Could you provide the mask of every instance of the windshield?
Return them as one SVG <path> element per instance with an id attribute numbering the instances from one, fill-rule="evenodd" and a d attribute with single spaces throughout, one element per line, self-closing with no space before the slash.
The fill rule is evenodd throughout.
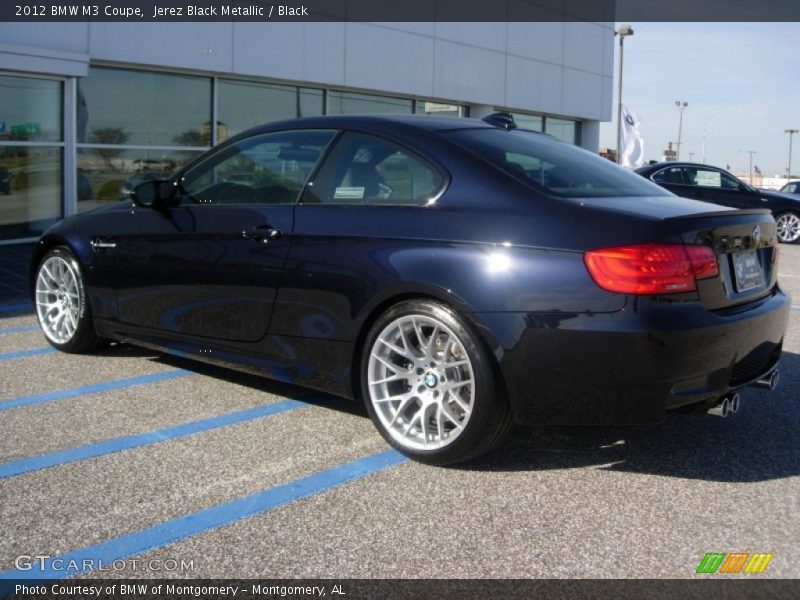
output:
<path id="1" fill-rule="evenodd" d="M 481 128 L 448 131 L 442 134 L 507 172 L 550 194 L 565 197 L 612 197 L 671 196 L 669 192 L 640 176 L 624 169 L 602 157 L 567 143 L 561 142 L 544 135 L 525 131 Z"/>

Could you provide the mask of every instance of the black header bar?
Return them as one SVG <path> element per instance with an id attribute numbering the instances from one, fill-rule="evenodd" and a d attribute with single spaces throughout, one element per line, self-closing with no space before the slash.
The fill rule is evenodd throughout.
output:
<path id="1" fill-rule="evenodd" d="M 184 21 L 209 22 L 247 21 L 251 22 L 290 21 L 448 22 L 552 22 L 575 21 L 610 22 L 775 22 L 800 21 L 800 0 L 300 0 L 296 2 L 276 3 L 260 0 L 241 1 L 213 0 L 100 0 L 88 2 L 84 0 L 36 0 L 29 2 L 22 0 L 4 0 L 0 5 L 0 22 L 58 22 L 81 21 L 154 22 Z"/>

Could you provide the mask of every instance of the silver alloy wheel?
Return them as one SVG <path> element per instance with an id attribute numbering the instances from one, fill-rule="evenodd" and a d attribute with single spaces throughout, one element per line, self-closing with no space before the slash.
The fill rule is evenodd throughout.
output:
<path id="1" fill-rule="evenodd" d="M 780 241 L 786 243 L 791 243 L 797 241 L 800 236 L 800 217 L 796 214 L 788 212 L 779 216 L 776 222 L 777 236 Z"/>
<path id="2" fill-rule="evenodd" d="M 420 450 L 436 450 L 451 444 L 464 430 L 473 411 L 475 396 L 475 385 L 472 364 L 463 344 L 450 328 L 437 319 L 422 314 L 398 317 L 382 330 L 370 351 L 367 375 L 370 400 L 382 424 L 394 440 L 403 447 Z"/>
<path id="3" fill-rule="evenodd" d="M 77 329 L 81 311 L 81 300 L 79 292 L 78 280 L 79 276 L 71 264 L 61 256 L 51 256 L 40 265 L 37 276 L 36 285 L 36 307 L 39 323 L 48 339 L 58 344 L 64 344 L 71 340 Z"/>

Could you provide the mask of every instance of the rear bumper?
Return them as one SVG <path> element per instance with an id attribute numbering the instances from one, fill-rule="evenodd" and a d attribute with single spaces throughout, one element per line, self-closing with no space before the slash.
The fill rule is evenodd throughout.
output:
<path id="1" fill-rule="evenodd" d="M 596 314 L 561 314 L 483 313 L 478 319 L 492 334 L 498 345 L 497 354 L 516 420 L 521 423 L 599 424 L 604 423 L 649 423 L 661 421 L 667 410 L 694 405 L 712 404 L 720 397 L 757 379 L 774 368 L 778 361 L 790 311 L 791 299 L 776 286 L 771 295 L 743 307 L 725 312 L 709 312 L 696 302 L 666 301 L 645 297 L 632 299 L 622 311 Z"/>

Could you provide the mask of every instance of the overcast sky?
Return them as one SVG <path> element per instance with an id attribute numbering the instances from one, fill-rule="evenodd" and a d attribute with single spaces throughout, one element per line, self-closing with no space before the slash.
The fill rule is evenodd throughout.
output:
<path id="1" fill-rule="evenodd" d="M 635 34 L 625 39 L 623 102 L 641 119 L 640 132 L 644 140 L 646 160 L 659 158 L 668 141 L 677 141 L 679 116 L 675 100 L 687 101 L 690 106 L 684 111 L 681 159 L 689 160 L 689 153 L 694 153 L 694 160 L 700 162 L 704 124 L 706 128 L 706 162 L 738 172 L 747 172 L 749 163 L 748 149 L 756 151 L 754 162 L 766 176 L 785 173 L 788 160 L 788 134 L 784 133 L 786 128 L 800 129 L 800 23 L 631 23 Z M 614 148 L 616 144 L 617 79 L 614 85 L 613 123 L 601 123 L 600 146 Z M 794 136 L 793 173 L 800 173 L 800 133 Z M 615 78 L 618 61 L 618 54 L 615 58 Z"/>

